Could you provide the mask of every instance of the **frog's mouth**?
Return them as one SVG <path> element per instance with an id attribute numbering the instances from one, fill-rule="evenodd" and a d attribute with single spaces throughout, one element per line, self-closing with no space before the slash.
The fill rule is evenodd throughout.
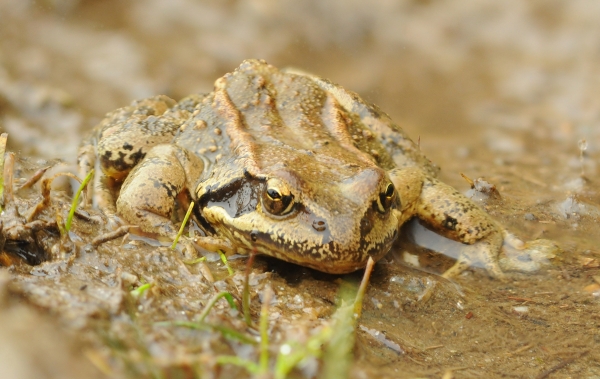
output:
<path id="1" fill-rule="evenodd" d="M 397 231 L 393 230 L 389 238 L 378 243 L 361 243 L 357 249 L 348 249 L 333 241 L 319 245 L 312 245 L 311 241 L 301 241 L 292 246 L 272 244 L 272 235 L 265 233 L 258 232 L 253 235 L 253 242 L 251 250 L 257 252 L 290 262 L 331 274 L 343 274 L 352 272 L 365 267 L 370 256 L 376 261 L 383 257 L 390 249 L 397 236 Z"/>
<path id="2" fill-rule="evenodd" d="M 339 231 L 347 225 L 331 226 L 323 219 L 304 213 L 282 220 L 275 220 L 256 213 L 249 213 L 232 218 L 224 208 L 217 206 L 210 206 L 203 209 L 202 213 L 212 228 L 214 233 L 231 241 L 238 253 L 260 253 L 327 273 L 336 274 L 349 273 L 364 267 L 370 257 L 377 261 L 389 251 L 398 234 L 397 210 L 393 210 L 385 215 L 373 215 L 369 211 L 354 229 Z"/>

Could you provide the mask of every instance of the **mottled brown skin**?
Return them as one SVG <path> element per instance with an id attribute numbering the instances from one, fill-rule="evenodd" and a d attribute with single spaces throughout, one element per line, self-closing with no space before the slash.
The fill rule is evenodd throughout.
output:
<path id="1" fill-rule="evenodd" d="M 143 100 L 109 114 L 80 149 L 79 162 L 82 176 L 98 163 L 102 169 L 94 188 L 99 208 L 116 219 L 116 214 L 145 231 L 172 238 L 178 229 L 171 219 L 177 199 L 185 206 L 190 199 L 196 201 L 195 217 L 208 236 L 195 239 L 197 244 L 207 249 L 246 253 L 254 251 L 330 273 L 346 273 L 364 267 L 370 256 L 377 260 L 388 252 L 403 223 L 416 216 L 443 235 L 469 245 L 445 276 L 454 276 L 477 260 L 495 277 L 503 276 L 497 258 L 505 239 L 519 246 L 523 243 L 512 238 L 481 209 L 454 189 L 435 178 L 437 170 L 420 151 L 417 145 L 383 113 L 353 93 L 323 79 L 301 72 L 281 71 L 263 61 L 246 60 L 236 71 L 216 80 L 214 92 L 204 95 L 191 95 L 177 103 L 163 95 Z"/>

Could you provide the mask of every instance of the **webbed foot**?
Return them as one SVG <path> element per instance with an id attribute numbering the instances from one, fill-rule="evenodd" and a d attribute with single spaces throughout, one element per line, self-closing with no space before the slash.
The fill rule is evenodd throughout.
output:
<path id="1" fill-rule="evenodd" d="M 509 238 L 505 238 L 505 242 L 502 249 L 504 254 L 499 260 L 499 264 L 503 271 L 515 271 L 527 273 L 536 272 L 550 265 L 552 259 L 556 258 L 561 251 L 560 247 L 553 241 L 544 239 L 533 240 L 525 243 L 510 234 Z"/>

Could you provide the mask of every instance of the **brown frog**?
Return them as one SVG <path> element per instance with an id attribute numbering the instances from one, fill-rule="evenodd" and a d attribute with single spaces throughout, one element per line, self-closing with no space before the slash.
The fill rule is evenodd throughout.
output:
<path id="1" fill-rule="evenodd" d="M 97 161 L 101 169 L 95 189 L 98 206 L 117 221 L 119 217 L 147 232 L 174 239 L 178 228 L 171 219 L 177 202 L 185 208 L 192 199 L 195 203 L 194 217 L 206 235 L 195 239 L 196 244 L 213 251 L 248 253 L 254 251 L 329 273 L 346 273 L 364 267 L 369 257 L 377 260 L 389 251 L 403 223 L 416 216 L 440 234 L 465 244 L 465 248 L 454 266 L 445 273 L 449 278 L 477 261 L 494 277 L 503 277 L 497 258 L 505 241 L 521 249 L 550 254 L 556 248 L 552 243 L 541 241 L 530 248 L 511 236 L 480 208 L 456 190 L 436 179 L 437 170 L 423 154 L 415 143 L 379 109 L 363 101 L 358 95 L 324 79 L 301 72 L 281 71 L 261 60 L 246 60 L 238 68 L 216 81 L 214 91 L 205 95 L 192 95 L 177 102 L 163 95 L 139 101 L 108 114 L 82 146 L 78 157 L 82 175 L 90 171 Z"/>

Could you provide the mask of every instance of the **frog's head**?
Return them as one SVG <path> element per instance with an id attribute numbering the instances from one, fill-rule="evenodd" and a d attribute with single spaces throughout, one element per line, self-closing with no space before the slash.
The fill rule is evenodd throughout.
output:
<path id="1" fill-rule="evenodd" d="M 364 267 L 369 257 L 377 260 L 387 253 L 398 233 L 399 201 L 396 190 L 384 170 L 374 166 L 346 165 L 342 167 L 324 164 L 292 165 L 297 169 L 291 169 L 288 161 L 258 175 L 251 174 L 248 170 L 243 170 L 237 175 L 230 174 L 227 178 L 210 178 L 199 185 L 196 191 L 199 207 L 199 219 L 208 231 L 227 238 L 241 251 L 262 253 L 328 273 L 346 273 Z"/>

